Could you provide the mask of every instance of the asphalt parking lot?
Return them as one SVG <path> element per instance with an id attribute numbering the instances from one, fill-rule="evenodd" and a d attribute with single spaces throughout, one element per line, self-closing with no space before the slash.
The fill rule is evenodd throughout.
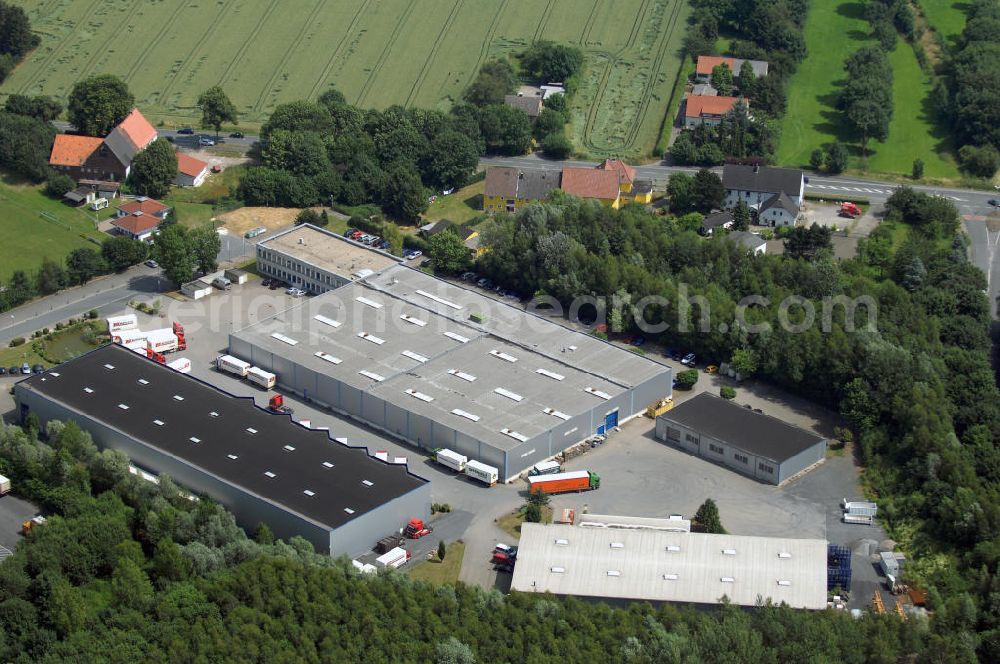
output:
<path id="1" fill-rule="evenodd" d="M 20 534 L 22 523 L 38 514 L 38 508 L 26 501 L 11 494 L 0 497 L 0 547 L 13 551 L 21 538 Z M 0 549 L 0 555 L 4 554 Z"/>
<path id="2" fill-rule="evenodd" d="M 556 510 L 566 507 L 598 513 L 661 516 L 678 513 L 691 517 L 702 502 L 709 497 L 717 502 L 725 528 L 736 534 L 828 538 L 832 543 L 849 545 L 860 537 L 884 538 L 881 530 L 840 524 L 839 499 L 859 496 L 857 471 L 849 457 L 833 457 L 808 474 L 780 488 L 762 484 L 655 441 L 652 421 L 642 416 L 627 423 L 604 444 L 564 464 L 566 470 L 591 469 L 602 477 L 602 488 L 590 493 L 553 496 L 552 505 Z M 364 425 L 286 395 L 296 420 L 309 420 L 313 427 L 329 427 L 331 436 L 347 443 L 406 457 L 411 471 L 432 481 L 432 501 L 451 505 L 454 512 L 434 518 L 435 533 L 423 541 L 407 543 L 416 560 L 435 548 L 439 539 L 450 541 L 461 538 L 467 543 L 460 580 L 506 590 L 510 575 L 497 575 L 488 562 L 495 543 L 510 540 L 494 521 L 524 503 L 527 485 L 524 481 L 489 488 L 438 466 L 419 450 L 386 438 Z M 258 405 L 265 406 L 271 393 L 215 369 L 214 358 L 227 351 L 229 331 L 273 317 L 301 300 L 261 286 L 258 279 L 194 302 L 162 298 L 163 313 L 152 317 L 140 314 L 140 327 L 167 327 L 175 320 L 185 325 L 188 349 L 178 354 L 192 360 L 192 374 L 233 394 L 254 397 Z M 830 437 L 837 421 L 834 413 L 763 383 L 752 381 L 737 386 L 737 403 L 745 403 L 784 420 Z M 674 393 L 678 404 L 703 390 L 717 391 L 722 384 L 734 384 L 728 378 L 701 373 L 693 391 Z M 651 345 L 646 347 L 647 357 L 678 370 L 682 365 L 661 355 Z M 15 514 L 14 538 L 22 520 L 35 514 L 30 507 Z M 12 414 L 13 402 L 4 389 L 0 411 Z M 8 538 L 6 524 L 0 520 L 0 545 Z"/>

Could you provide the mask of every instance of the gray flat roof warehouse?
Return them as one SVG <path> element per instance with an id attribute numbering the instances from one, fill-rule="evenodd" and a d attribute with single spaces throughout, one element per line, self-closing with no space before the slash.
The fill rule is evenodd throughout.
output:
<path id="1" fill-rule="evenodd" d="M 587 437 L 642 413 L 648 404 L 671 393 L 670 368 L 480 294 L 399 264 L 307 301 L 258 324 L 230 334 L 230 353 L 276 374 L 282 388 L 373 425 L 422 448 L 449 448 L 500 469 L 501 479 L 509 479 Z"/>
<path id="2" fill-rule="evenodd" d="M 254 405 L 253 399 L 236 397 L 116 345 L 108 345 L 16 384 L 15 393 L 22 417 L 35 412 L 41 421 L 73 419 L 92 435 L 98 446 L 119 449 L 137 464 L 158 473 L 166 473 L 191 490 L 209 495 L 232 510 L 240 524 L 251 529 L 263 520 L 281 537 L 303 536 L 322 552 L 353 554 L 368 550 L 372 542 L 402 526 L 409 518 L 429 515 L 430 484 L 401 465 L 389 464 L 369 456 L 368 450 L 332 441 L 328 431 L 312 430 Z"/>

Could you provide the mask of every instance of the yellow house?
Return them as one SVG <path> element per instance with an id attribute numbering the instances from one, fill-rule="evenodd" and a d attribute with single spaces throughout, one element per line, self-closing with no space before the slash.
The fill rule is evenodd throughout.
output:
<path id="1" fill-rule="evenodd" d="M 652 200 L 652 182 L 648 180 L 637 180 L 635 169 L 620 160 L 614 159 L 606 159 L 597 169 L 618 172 L 620 193 L 622 197 L 622 203 L 633 202 L 644 204 L 649 204 Z"/>
<path id="2" fill-rule="evenodd" d="M 488 213 L 506 212 L 513 213 L 531 203 L 547 200 L 553 190 L 559 187 L 560 175 L 557 171 L 538 169 L 522 169 L 511 167 L 488 167 L 486 176 L 483 203 L 483 210 Z"/>

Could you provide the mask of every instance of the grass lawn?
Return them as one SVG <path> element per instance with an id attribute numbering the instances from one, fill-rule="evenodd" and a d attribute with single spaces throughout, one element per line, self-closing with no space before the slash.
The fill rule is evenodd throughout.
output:
<path id="1" fill-rule="evenodd" d="M 949 46 L 953 46 L 955 41 L 965 27 L 966 17 L 964 9 L 965 3 L 958 0 L 920 0 L 920 5 L 923 9 L 924 15 L 927 20 L 945 39 Z"/>
<path id="2" fill-rule="evenodd" d="M 166 198 L 171 201 L 176 202 L 201 203 L 214 203 L 221 199 L 229 196 L 231 190 L 238 186 L 240 178 L 245 169 L 241 166 L 232 166 L 224 169 L 222 173 L 209 175 L 200 187 L 174 187 Z"/>
<path id="3" fill-rule="evenodd" d="M 15 270 L 24 270 L 30 274 L 36 271 L 44 257 L 60 262 L 74 249 L 81 247 L 100 249 L 99 243 L 107 236 L 95 230 L 93 219 L 84 210 L 72 208 L 43 194 L 42 187 L 24 183 L 7 174 L 0 173 L 0 234 L 5 239 L 0 245 L 0 281 L 6 282 Z M 88 238 L 96 239 L 97 244 L 90 242 Z"/>
<path id="4" fill-rule="evenodd" d="M 791 166 L 806 167 L 812 150 L 838 140 L 851 144 L 851 169 L 861 169 L 860 146 L 856 144 L 836 107 L 837 97 L 845 75 L 842 65 L 845 59 L 860 47 L 873 42 L 869 37 L 870 26 L 864 19 L 862 4 L 841 2 L 837 3 L 811 3 L 805 26 L 805 34 L 809 54 L 789 83 L 788 110 L 782 122 L 781 140 L 777 154 L 777 162 Z M 933 85 L 920 69 L 910 45 L 900 39 L 890 58 L 894 72 L 894 110 L 889 139 L 883 144 L 871 143 L 867 171 L 908 174 L 916 157 L 924 159 L 926 177 L 958 177 L 958 172 L 948 152 L 950 146 L 943 134 L 932 124 L 925 111 L 925 103 Z"/>
<path id="5" fill-rule="evenodd" d="M 482 200 L 485 184 L 483 180 L 469 185 L 446 196 L 439 195 L 436 201 L 429 206 L 427 211 L 423 216 L 425 220 L 432 221 L 446 219 L 458 224 L 462 224 L 484 213 L 482 209 Z"/>
<path id="6" fill-rule="evenodd" d="M 497 525 L 515 539 L 519 539 L 521 531 L 521 525 L 525 520 L 525 516 L 523 507 L 516 511 L 509 513 L 498 520 Z M 542 518 L 541 522 L 547 524 L 552 523 L 553 509 L 549 506 L 543 506 L 541 509 Z"/>
<path id="7" fill-rule="evenodd" d="M 172 200 L 172 197 L 165 197 L 164 202 L 172 206 L 179 223 L 190 228 L 196 228 L 204 225 L 210 223 L 214 215 L 215 210 L 212 205 L 204 203 L 191 203 Z"/>
<path id="8" fill-rule="evenodd" d="M 440 561 L 436 555 L 431 559 L 422 561 L 413 566 L 409 573 L 410 577 L 415 580 L 428 581 L 439 584 L 455 584 L 458 580 L 464 555 L 465 545 L 461 540 L 446 546 L 445 561 Z"/>

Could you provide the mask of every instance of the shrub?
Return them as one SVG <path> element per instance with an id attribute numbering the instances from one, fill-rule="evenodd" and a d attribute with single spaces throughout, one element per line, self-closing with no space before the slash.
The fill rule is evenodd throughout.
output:
<path id="1" fill-rule="evenodd" d="M 16 347 L 24 344 L 26 340 L 22 337 L 14 337 L 9 343 L 9 347 Z"/>
<path id="2" fill-rule="evenodd" d="M 50 329 L 48 327 L 44 327 L 46 328 L 43 328 L 42 333 L 43 335 L 47 335 L 50 333 Z"/>
<path id="3" fill-rule="evenodd" d="M 730 400 L 735 399 L 736 395 L 735 389 L 729 386 L 722 386 L 720 389 L 720 396 L 725 399 Z"/>
<path id="4" fill-rule="evenodd" d="M 73 179 L 64 174 L 58 173 L 52 173 L 48 178 L 45 186 L 44 193 L 51 198 L 59 199 L 63 197 L 66 193 L 75 189 L 76 185 Z"/>
<path id="5" fill-rule="evenodd" d="M 991 178 L 1000 166 L 1000 154 L 994 146 L 987 145 L 979 147 L 971 145 L 965 145 L 959 151 L 959 158 L 963 170 L 973 175 L 986 178 Z"/>
<path id="6" fill-rule="evenodd" d="M 55 330 L 57 331 L 61 330 L 65 327 L 63 323 L 58 321 L 55 325 Z"/>
<path id="7" fill-rule="evenodd" d="M 91 309 L 87 314 L 87 316 L 91 319 L 96 319 L 98 316 L 98 311 L 95 309 Z"/>
<path id="8" fill-rule="evenodd" d="M 690 369 L 679 372 L 676 377 L 677 383 L 677 388 L 687 390 L 691 389 L 696 384 L 699 377 L 699 372 L 695 369 Z"/>

